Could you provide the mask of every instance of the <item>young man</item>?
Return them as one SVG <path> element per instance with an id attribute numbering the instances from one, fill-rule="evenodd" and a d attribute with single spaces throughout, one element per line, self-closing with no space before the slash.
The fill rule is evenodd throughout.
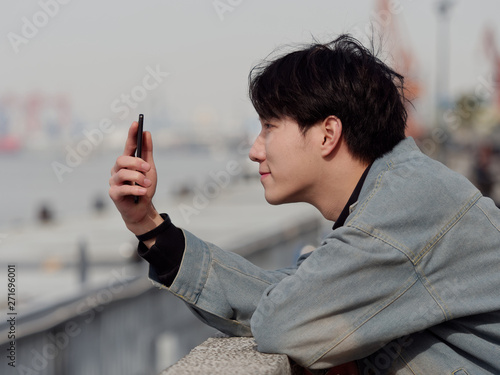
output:
<path id="1" fill-rule="evenodd" d="M 151 265 L 150 278 L 188 303 L 205 322 L 231 335 L 254 335 L 259 351 L 286 354 L 303 366 L 314 370 L 325 369 L 355 360 L 360 374 L 500 374 L 500 211 L 465 178 L 422 154 L 412 139 L 404 137 L 406 116 L 402 77 L 386 66 L 355 40 L 344 35 L 328 44 L 316 44 L 281 57 L 253 70 L 250 76 L 250 97 L 261 119 L 262 129 L 250 152 L 250 158 L 258 164 L 268 203 L 308 202 L 336 224 L 317 250 L 301 256 L 295 269 L 264 271 L 233 253 L 226 252 L 174 226 L 166 214 L 159 215 L 151 203 L 156 187 L 156 171 L 153 159 L 151 134 L 145 133 L 145 159 L 134 158 L 137 123 L 130 128 L 124 154 L 118 158 L 112 172 L 110 193 L 128 228 L 140 238 L 139 252 Z M 132 195 L 141 196 L 139 204 L 134 204 Z"/>

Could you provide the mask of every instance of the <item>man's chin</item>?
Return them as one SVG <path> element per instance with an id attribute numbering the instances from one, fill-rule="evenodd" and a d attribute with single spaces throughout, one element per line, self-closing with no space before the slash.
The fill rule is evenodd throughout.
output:
<path id="1" fill-rule="evenodd" d="M 298 200 L 290 199 L 286 199 L 286 197 L 282 197 L 270 194 L 270 193 L 266 191 L 265 194 L 265 198 L 268 203 L 272 205 L 280 205 L 290 203 L 296 203 L 297 201 Z"/>
<path id="2" fill-rule="evenodd" d="M 265 198 L 268 203 L 272 205 L 279 205 L 285 202 L 282 201 L 284 200 L 279 199 L 277 199 L 279 198 L 270 194 L 266 191 L 265 194 Z"/>

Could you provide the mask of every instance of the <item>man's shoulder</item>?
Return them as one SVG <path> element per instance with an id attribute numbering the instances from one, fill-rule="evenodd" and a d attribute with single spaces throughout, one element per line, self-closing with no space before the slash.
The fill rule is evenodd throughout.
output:
<path id="1" fill-rule="evenodd" d="M 359 197 L 354 218 L 359 222 L 367 225 L 384 224 L 391 228 L 400 227 L 404 223 L 406 229 L 418 227 L 430 223 L 437 225 L 442 222 L 446 222 L 464 207 L 470 204 L 481 196 L 480 192 L 468 179 L 422 153 L 412 139 L 407 139 L 396 146 L 394 150 L 374 162 L 367 176 Z"/>
<path id="2" fill-rule="evenodd" d="M 408 198 L 415 196 L 422 200 L 426 197 L 454 196 L 458 200 L 478 194 L 477 188 L 464 176 L 457 172 L 452 170 L 440 162 L 422 153 L 412 138 L 407 138 L 394 147 L 394 149 L 375 161 L 368 175 L 360 197 L 372 194 L 374 189 L 385 191 L 386 199 L 401 197 Z"/>

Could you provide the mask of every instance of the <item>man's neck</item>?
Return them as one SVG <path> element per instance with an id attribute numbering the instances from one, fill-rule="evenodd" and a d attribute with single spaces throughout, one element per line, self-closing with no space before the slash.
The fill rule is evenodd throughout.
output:
<path id="1" fill-rule="evenodd" d="M 314 196 L 309 203 L 316 207 L 327 220 L 336 221 L 344 208 L 359 181 L 369 164 L 360 161 L 352 158 L 348 153 L 344 156 L 338 155 L 331 162 L 329 168 L 325 168 L 325 172 L 319 184 Z"/>
<path id="2" fill-rule="evenodd" d="M 371 165 L 367 166 L 364 172 L 360 178 L 350 197 L 339 216 L 335 221 L 334 225 L 332 229 L 334 230 L 339 227 L 343 226 L 347 219 L 350 214 L 350 209 L 352 205 L 358 201 L 360 193 L 371 166 Z"/>

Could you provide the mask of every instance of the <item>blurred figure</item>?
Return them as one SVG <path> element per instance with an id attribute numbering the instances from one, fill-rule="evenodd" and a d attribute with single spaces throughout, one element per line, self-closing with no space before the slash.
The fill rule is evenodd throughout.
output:
<path id="1" fill-rule="evenodd" d="M 50 223 L 54 221 L 54 213 L 52 209 L 48 203 L 43 203 L 40 207 L 37 214 L 38 220 L 41 224 L 46 224 Z"/>
<path id="2" fill-rule="evenodd" d="M 473 177 L 476 187 L 480 190 L 483 195 L 488 197 L 492 197 L 493 189 L 495 183 L 492 171 L 491 172 L 492 152 L 493 150 L 491 144 L 484 142 L 479 145 L 473 171 Z"/>

